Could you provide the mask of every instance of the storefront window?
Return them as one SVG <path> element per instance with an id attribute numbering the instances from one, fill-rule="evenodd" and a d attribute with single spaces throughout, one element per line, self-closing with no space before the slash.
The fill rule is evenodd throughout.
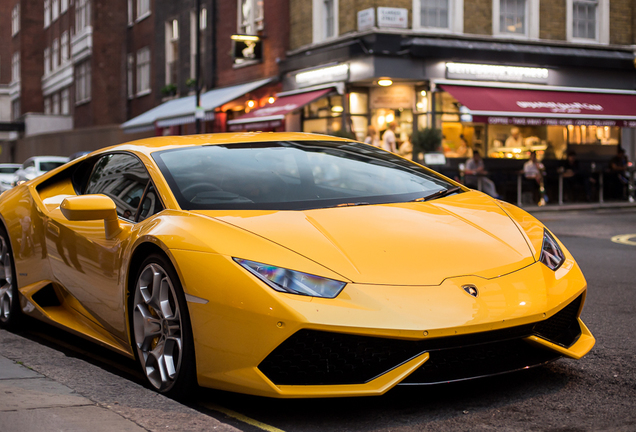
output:
<path id="1" fill-rule="evenodd" d="M 303 127 L 303 132 L 307 132 L 331 134 L 339 131 L 343 129 L 342 116 L 344 109 L 344 104 L 343 96 L 339 95 L 335 95 L 322 98 L 307 105 L 303 109 L 304 118 Z"/>

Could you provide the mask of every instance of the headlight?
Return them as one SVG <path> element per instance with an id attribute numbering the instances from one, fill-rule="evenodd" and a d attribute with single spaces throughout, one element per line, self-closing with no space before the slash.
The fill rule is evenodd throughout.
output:
<path id="1" fill-rule="evenodd" d="M 236 262 L 265 282 L 276 291 L 309 296 L 328 298 L 335 298 L 343 289 L 346 283 L 305 273 L 242 259 L 234 258 Z"/>
<path id="2" fill-rule="evenodd" d="M 561 249 L 556 241 L 548 231 L 544 228 L 544 235 L 541 253 L 540 257 L 540 261 L 551 269 L 555 271 L 561 266 L 565 259 L 564 255 Z"/>

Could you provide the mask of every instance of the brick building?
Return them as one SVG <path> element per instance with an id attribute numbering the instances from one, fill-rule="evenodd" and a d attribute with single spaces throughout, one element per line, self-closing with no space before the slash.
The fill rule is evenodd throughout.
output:
<path id="1" fill-rule="evenodd" d="M 364 140 L 369 124 L 382 132 L 390 122 L 397 121 L 402 141 L 419 128 L 434 127 L 442 129 L 446 156 L 460 159 L 476 149 L 493 158 L 526 158 L 532 149 L 547 157 L 561 158 L 568 149 L 575 150 L 584 158 L 608 158 L 615 154 L 617 145 L 625 146 L 632 161 L 636 150 L 636 76 L 634 72 L 636 4 L 629 0 L 434 0 L 290 0 L 290 50 L 281 66 L 284 94 L 291 98 L 306 93 L 305 106 L 293 112 L 280 112 L 300 126 L 300 130 L 329 133 L 352 133 Z M 518 128 L 523 139 L 515 148 L 505 145 L 513 127 Z M 516 103 L 520 97 L 534 98 L 523 109 Z M 243 117 L 247 128 L 247 121 L 258 121 L 257 115 Z M 558 104 L 561 108 L 546 108 L 546 104 Z"/>

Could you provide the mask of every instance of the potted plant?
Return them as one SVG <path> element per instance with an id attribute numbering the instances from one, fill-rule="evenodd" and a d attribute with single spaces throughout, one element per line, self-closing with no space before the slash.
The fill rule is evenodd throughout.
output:
<path id="1" fill-rule="evenodd" d="M 423 159 L 423 153 L 439 151 L 442 141 L 442 134 L 440 129 L 424 128 L 413 132 L 412 136 L 412 140 L 414 155 L 417 155 L 417 160 Z"/>
<path id="2" fill-rule="evenodd" d="M 163 87 L 162 87 L 160 91 L 163 96 L 172 96 L 176 95 L 177 91 L 177 87 L 175 84 L 171 83 L 167 84 Z"/>

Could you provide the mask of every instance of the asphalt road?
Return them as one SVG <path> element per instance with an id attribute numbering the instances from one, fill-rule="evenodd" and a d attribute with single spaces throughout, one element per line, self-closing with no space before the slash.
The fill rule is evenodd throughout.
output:
<path id="1" fill-rule="evenodd" d="M 597 343 L 592 352 L 579 361 L 563 359 L 544 367 L 497 377 L 431 387 L 397 387 L 382 397 L 309 400 L 275 400 L 200 389 L 189 409 L 194 409 L 198 416 L 211 416 L 244 431 L 488 431 L 541 431 L 564 432 L 589 431 L 636 431 L 636 240 L 636 209 L 575 212 L 535 213 L 558 236 L 578 261 L 587 279 L 589 290 L 582 317 L 596 338 Z M 36 331 L 32 329 L 17 335 L 77 360 L 88 364 L 135 386 L 143 380 L 130 361 L 83 342 L 80 352 L 75 347 L 77 340 L 51 328 L 38 327 Z M 205 423 L 199 422 L 187 430 L 207 430 Z M 153 421 L 147 430 L 161 430 L 161 421 Z M 64 383 L 73 389 L 73 379 L 66 379 Z"/>

